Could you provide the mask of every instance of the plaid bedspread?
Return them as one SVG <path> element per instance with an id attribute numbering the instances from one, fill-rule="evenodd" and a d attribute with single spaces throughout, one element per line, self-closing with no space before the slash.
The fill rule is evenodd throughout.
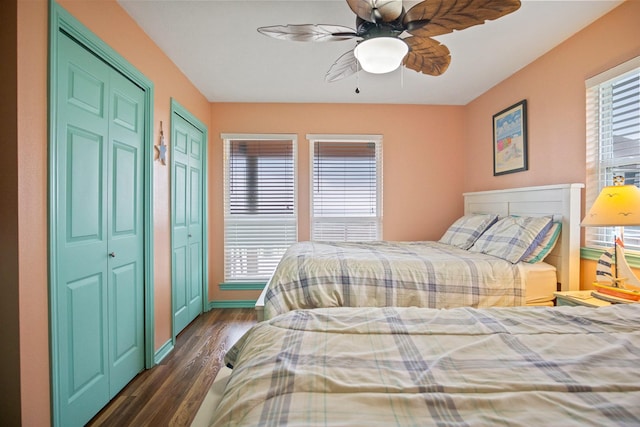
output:
<path id="1" fill-rule="evenodd" d="M 226 361 L 234 366 L 232 375 L 212 421 L 212 426 L 498 426 L 638 426 L 640 420 L 640 303 L 594 309 L 586 307 L 526 307 L 482 309 L 462 308 L 443 310 L 416 308 L 339 308 L 293 311 L 256 325 L 227 352 Z"/>
<path id="2" fill-rule="evenodd" d="M 517 306 L 525 304 L 524 281 L 517 266 L 496 257 L 464 250 L 436 242 L 394 242 L 338 243 L 300 242 L 290 247 L 283 256 L 269 282 L 265 299 L 264 314 L 266 319 L 294 309 L 329 307 L 380 307 L 384 306 L 446 308 L 468 306 L 472 307 Z"/>

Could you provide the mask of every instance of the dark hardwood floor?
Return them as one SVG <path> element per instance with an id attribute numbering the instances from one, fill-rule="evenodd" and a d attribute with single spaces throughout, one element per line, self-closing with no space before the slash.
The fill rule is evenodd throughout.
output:
<path id="1" fill-rule="evenodd" d="M 197 318 L 178 335 L 174 349 L 160 364 L 139 374 L 99 413 L 90 422 L 88 426 L 189 426 L 222 365 L 224 354 L 256 321 L 255 309 L 213 309 Z"/>

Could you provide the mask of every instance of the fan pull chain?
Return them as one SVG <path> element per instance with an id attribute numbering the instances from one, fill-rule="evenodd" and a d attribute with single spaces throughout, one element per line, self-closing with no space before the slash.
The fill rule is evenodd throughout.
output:
<path id="1" fill-rule="evenodd" d="M 356 64 L 357 69 L 356 74 L 356 86 L 355 93 L 358 94 L 360 93 L 359 84 L 359 73 L 360 71 L 359 62 L 356 61 L 357 66 Z"/>

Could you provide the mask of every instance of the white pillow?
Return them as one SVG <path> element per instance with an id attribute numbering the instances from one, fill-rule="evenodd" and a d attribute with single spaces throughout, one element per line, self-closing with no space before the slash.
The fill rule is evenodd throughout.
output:
<path id="1" fill-rule="evenodd" d="M 491 214 L 472 214 L 463 216 L 454 222 L 443 235 L 439 242 L 458 247 L 465 250 L 470 248 L 474 243 L 491 225 L 495 223 L 497 219 L 497 215 Z"/>
<path id="2" fill-rule="evenodd" d="M 484 233 L 479 237 L 470 250 L 475 252 L 479 252 L 498 257 L 514 263 L 519 262 L 531 253 L 538 245 L 552 225 L 552 217 L 548 216 L 544 217 L 535 217 L 509 216 L 499 220 Z"/>

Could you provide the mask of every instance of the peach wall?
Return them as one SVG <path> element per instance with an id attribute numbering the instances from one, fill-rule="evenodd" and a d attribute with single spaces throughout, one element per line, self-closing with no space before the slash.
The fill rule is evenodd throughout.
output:
<path id="1" fill-rule="evenodd" d="M 20 356 L 22 426 L 46 426 L 50 423 L 49 358 L 48 335 L 49 331 L 47 259 L 48 254 L 47 203 L 47 89 L 48 16 L 46 0 L 18 0 L 18 7 L 18 137 L 19 199 L 18 204 L 19 228 Z"/>
<path id="2" fill-rule="evenodd" d="M 474 191 L 560 183 L 585 182 L 585 127 L 585 80 L 590 77 L 640 54 L 640 1 L 627 1 L 591 25 L 468 104 L 466 108 L 466 173 L 464 179 L 464 191 Z M 492 115 L 523 99 L 527 99 L 528 106 L 529 148 L 529 171 L 493 177 L 492 152 Z"/>
<path id="3" fill-rule="evenodd" d="M 48 315 L 47 236 L 47 100 L 48 0 L 18 0 L 18 103 L 19 225 L 20 359 L 22 422 L 23 426 L 47 426 L 50 422 Z M 63 0 L 59 3 L 98 36 L 142 72 L 154 85 L 154 143 L 158 142 L 160 121 L 162 121 L 167 144 L 171 144 L 169 132 L 170 98 L 174 98 L 208 127 L 210 116 L 210 104 L 114 0 L 96 1 Z M 155 346 L 156 350 L 171 338 L 170 238 L 169 179 L 169 167 L 155 162 L 154 167 L 154 264 Z"/>
<path id="4" fill-rule="evenodd" d="M 585 80 L 614 66 L 640 55 L 640 1 L 627 1 L 606 15 L 467 105 L 466 112 L 466 139 L 467 143 L 466 160 L 467 172 L 464 178 L 464 191 L 473 191 L 559 183 L 579 182 L 584 183 L 586 179 L 586 162 Z M 529 171 L 493 177 L 491 144 L 492 136 L 492 115 L 523 99 L 527 99 L 528 105 L 529 149 Z M 588 290 L 595 270 L 595 261 L 582 260 L 581 285 Z"/>
<path id="5" fill-rule="evenodd" d="M 289 133 L 298 135 L 298 178 L 299 240 L 307 240 L 309 236 L 309 155 L 307 134 L 383 134 L 383 238 L 389 240 L 436 239 L 440 237 L 453 218 L 462 213 L 463 201 L 461 197 L 464 169 L 460 160 L 463 155 L 463 107 L 404 105 L 268 104 L 234 104 L 221 103 L 212 105 L 210 136 L 210 171 L 210 300 L 257 298 L 257 292 L 220 292 L 217 285 L 223 281 L 223 267 L 222 146 L 221 133 Z"/>

